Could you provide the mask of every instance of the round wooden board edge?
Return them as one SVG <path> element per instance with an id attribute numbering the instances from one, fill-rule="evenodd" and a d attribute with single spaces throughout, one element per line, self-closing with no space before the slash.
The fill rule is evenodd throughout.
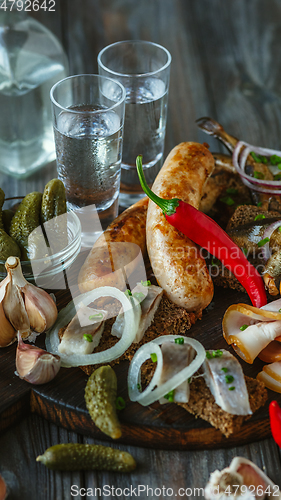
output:
<path id="1" fill-rule="evenodd" d="M 239 431 L 227 438 L 218 430 L 211 426 L 206 428 L 194 428 L 187 431 L 178 430 L 171 427 L 168 431 L 167 428 L 158 429 L 143 425 L 122 424 L 121 419 L 122 432 L 122 436 L 119 440 L 115 442 L 148 448 L 168 450 L 202 450 L 220 448 L 229 448 L 233 446 L 242 445 L 255 441 L 265 439 L 271 436 L 269 419 L 266 420 L 253 422 L 254 421 L 245 422 Z M 32 389 L 30 399 L 31 411 L 41 416 L 55 424 L 63 427 L 71 431 L 77 432 L 91 437 L 112 442 L 112 440 L 98 429 L 93 422 L 87 411 L 69 406 L 64 404 L 59 404 L 52 402 L 46 397 Z"/>

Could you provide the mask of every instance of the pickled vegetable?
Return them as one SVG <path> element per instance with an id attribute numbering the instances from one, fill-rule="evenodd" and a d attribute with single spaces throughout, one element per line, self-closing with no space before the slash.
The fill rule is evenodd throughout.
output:
<path id="1" fill-rule="evenodd" d="M 124 472 L 132 472 L 136 467 L 136 463 L 133 457 L 127 452 L 100 445 L 76 444 L 58 444 L 47 449 L 44 454 L 37 457 L 36 461 L 40 461 L 49 468 L 53 470 L 71 471 L 88 470 L 100 470 Z"/>
<path id="2" fill-rule="evenodd" d="M 109 365 L 100 367 L 92 373 L 88 380 L 85 390 L 85 399 L 87 408 L 93 421 L 98 428 L 107 435 L 114 439 L 120 438 L 122 434 L 120 423 L 118 419 L 116 409 L 117 387 L 117 379 L 114 370 Z"/>
<path id="3" fill-rule="evenodd" d="M 22 260 L 29 260 L 28 241 L 28 237 L 33 230 L 37 228 L 40 224 L 40 214 L 41 210 L 42 194 L 38 192 L 32 192 L 27 195 L 23 200 L 20 205 L 12 219 L 10 229 L 10 235 L 17 243 L 21 250 L 22 256 Z"/>
<path id="4" fill-rule="evenodd" d="M 58 179 L 53 179 L 47 183 L 45 187 L 42 200 L 41 213 L 41 219 L 42 223 L 43 223 L 55 217 L 66 213 L 66 201 L 65 188 L 63 182 Z"/>
<path id="5" fill-rule="evenodd" d="M 6 209 L 2 211 L 2 219 L 4 227 L 5 232 L 8 234 L 9 234 L 10 230 L 11 221 L 13 217 L 15 212 L 9 209 Z"/>

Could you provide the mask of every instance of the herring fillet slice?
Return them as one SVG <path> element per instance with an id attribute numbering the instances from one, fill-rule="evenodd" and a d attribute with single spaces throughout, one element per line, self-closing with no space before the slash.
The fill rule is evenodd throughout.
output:
<path id="1" fill-rule="evenodd" d="M 185 344 L 179 344 L 168 342 L 164 342 L 161 347 L 163 358 L 163 365 L 160 379 L 159 386 L 163 384 L 191 363 L 195 356 L 195 351 L 192 346 Z M 190 385 L 188 380 L 186 380 L 174 389 L 174 403 L 186 403 L 189 401 L 190 391 Z M 162 404 L 168 403 L 168 399 L 162 398 L 158 401 Z"/>
<path id="2" fill-rule="evenodd" d="M 218 357 L 213 357 L 214 351 L 210 351 L 211 359 L 206 358 L 203 366 L 204 370 L 204 375 L 206 383 L 215 399 L 216 403 L 225 411 L 231 414 L 238 415 L 248 415 L 252 414 L 250 406 L 248 393 L 242 368 L 240 364 L 234 356 L 226 350 L 222 350 L 223 355 Z"/>

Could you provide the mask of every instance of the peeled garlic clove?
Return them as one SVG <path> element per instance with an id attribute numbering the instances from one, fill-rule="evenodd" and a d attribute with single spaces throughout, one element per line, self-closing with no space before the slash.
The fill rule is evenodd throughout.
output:
<path id="1" fill-rule="evenodd" d="M 25 306 L 26 310 L 30 323 L 31 328 L 37 332 L 41 333 L 51 327 L 55 322 L 57 318 L 57 308 L 52 298 L 48 293 L 41 289 L 31 284 L 27 284 L 23 289 L 24 294 Z"/>
<path id="2" fill-rule="evenodd" d="M 16 332 L 15 330 L 7 318 L 6 318 L 3 307 L 1 301 L 0 304 L 0 347 L 5 347 L 13 343 L 16 339 Z"/>
<path id="3" fill-rule="evenodd" d="M 18 345 L 16 355 L 16 367 L 19 377 L 27 381 L 32 384 L 43 384 L 52 380 L 57 374 L 60 368 L 61 361 L 59 356 L 47 352 L 33 345 L 29 345 L 24 343 L 19 332 L 18 333 Z"/>

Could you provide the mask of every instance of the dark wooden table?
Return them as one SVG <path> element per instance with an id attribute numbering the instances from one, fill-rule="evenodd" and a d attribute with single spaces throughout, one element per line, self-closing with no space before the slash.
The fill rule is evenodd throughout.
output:
<path id="1" fill-rule="evenodd" d="M 42 11 L 34 15 L 60 38 L 68 54 L 71 74 L 97 72 L 97 55 L 100 49 L 109 43 L 124 39 L 146 39 L 165 45 L 172 55 L 172 65 L 166 143 L 166 153 L 179 142 L 188 140 L 207 141 L 212 151 L 222 150 L 215 140 L 208 138 L 196 128 L 195 119 L 204 116 L 211 116 L 221 122 L 230 133 L 254 144 L 280 149 L 281 125 L 281 2 L 276 0 L 143 0 L 56 0 L 56 13 Z M 240 455 L 252 460 L 260 467 L 281 487 L 281 472 L 280 451 L 271 439 L 260 441 L 241 447 L 208 451 L 174 451 L 152 450 L 114 444 L 117 448 L 129 450 L 139 463 L 135 473 L 130 475 L 99 473 L 55 473 L 36 463 L 35 457 L 53 444 L 67 442 L 92 443 L 92 439 L 59 428 L 36 415 L 30 416 L 0 436 L 0 471 L 12 488 L 9 498 L 25 500 L 56 500 L 85 497 L 86 489 L 77 494 L 79 488 L 101 488 L 89 498 L 175 498 L 179 488 L 187 489 L 184 498 L 203 498 L 202 490 L 212 470 L 225 468 L 234 456 Z M 7 197 L 42 189 L 46 182 L 57 174 L 55 164 L 51 164 L 23 182 L 0 173 L 0 183 Z M 132 493 L 121 491 L 132 486 Z M 122 488 L 109 493 L 111 487 Z M 71 496 L 71 485 L 75 485 Z"/>

